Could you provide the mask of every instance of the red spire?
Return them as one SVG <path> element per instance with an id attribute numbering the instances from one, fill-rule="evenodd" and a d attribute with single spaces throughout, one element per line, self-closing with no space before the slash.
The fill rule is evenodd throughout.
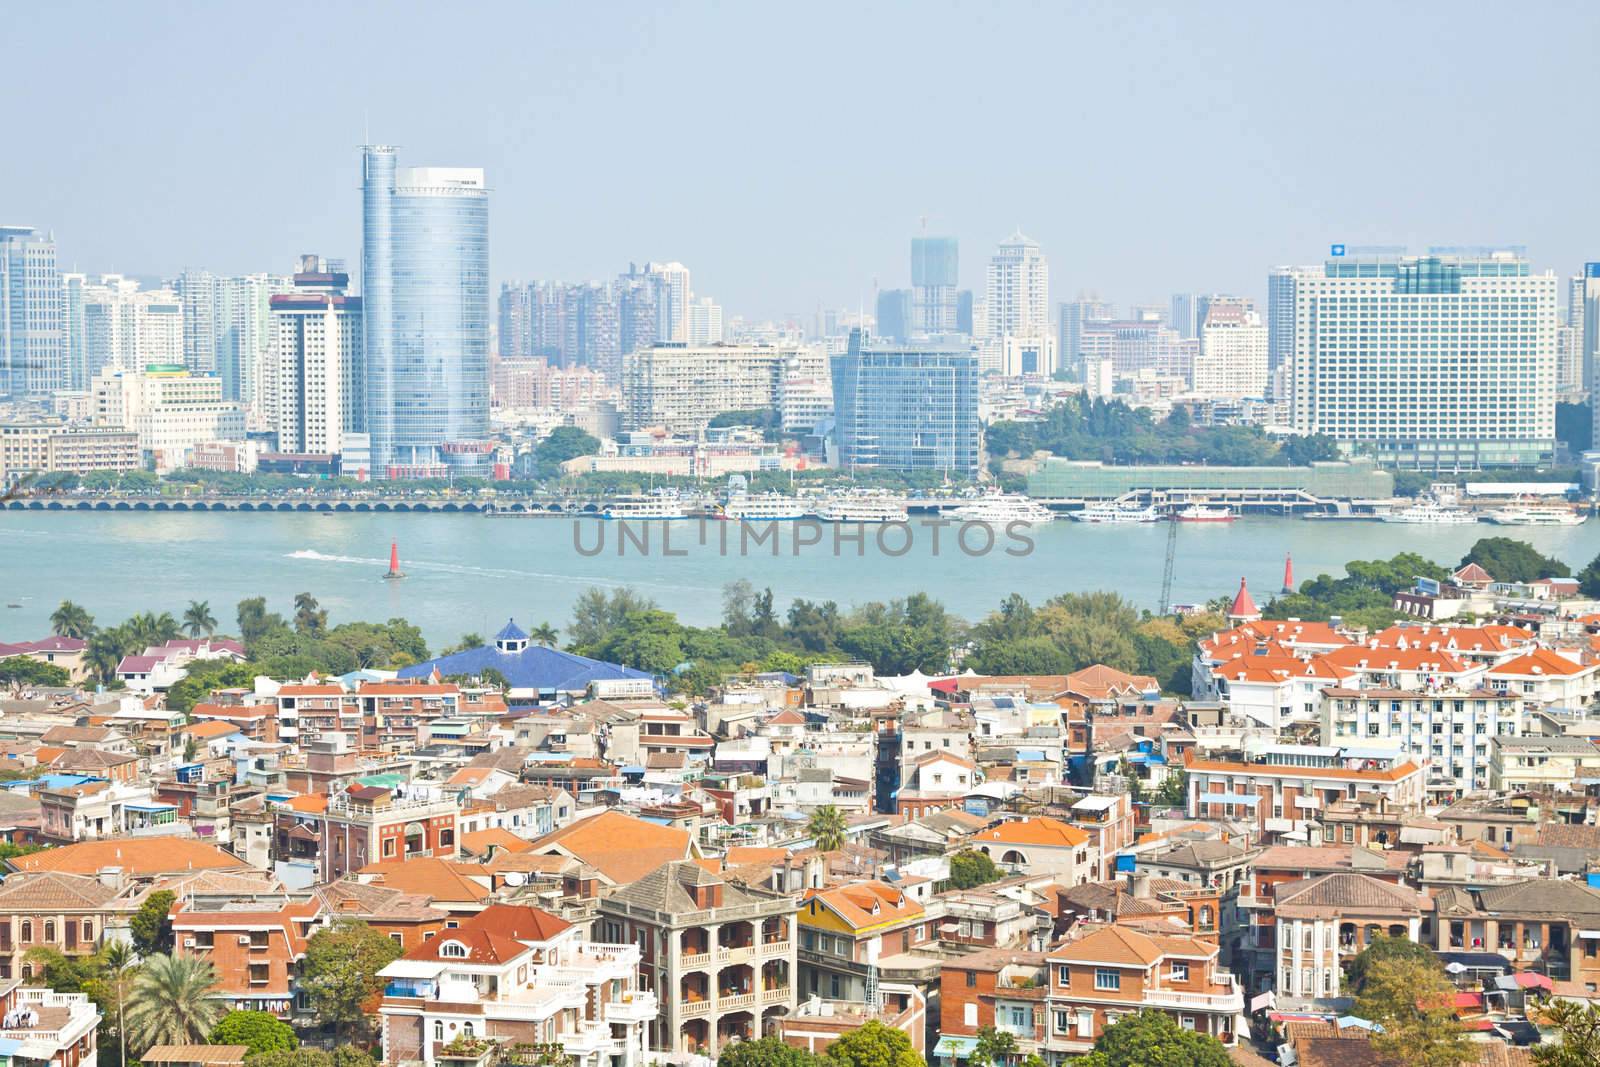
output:
<path id="1" fill-rule="evenodd" d="M 392 541 L 391 546 L 390 560 L 389 569 L 390 573 L 399 573 L 399 559 L 397 542 Z"/>
<path id="2" fill-rule="evenodd" d="M 1239 589 L 1228 613 L 1228 618 L 1249 621 L 1260 618 L 1260 613 L 1247 588 L 1246 579 L 1242 577 Z"/>
<path id="3" fill-rule="evenodd" d="M 1286 553 L 1284 576 L 1282 592 L 1285 594 L 1290 594 L 1294 593 L 1295 589 L 1293 577 L 1292 558 L 1291 554 Z"/>

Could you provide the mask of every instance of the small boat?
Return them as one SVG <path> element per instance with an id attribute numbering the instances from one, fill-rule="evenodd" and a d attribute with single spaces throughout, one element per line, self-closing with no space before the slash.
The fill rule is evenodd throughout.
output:
<path id="1" fill-rule="evenodd" d="M 1072 519 L 1079 522 L 1101 524 L 1153 523 L 1161 518 L 1160 512 L 1153 506 L 1141 508 L 1108 504 L 1094 504 L 1069 514 Z"/>
<path id="2" fill-rule="evenodd" d="M 1429 525 L 1469 525 L 1477 522 L 1477 516 L 1467 510 L 1455 507 L 1443 506 L 1435 501 L 1420 501 L 1397 511 L 1393 511 L 1381 516 L 1382 521 L 1390 523 Z"/>
<path id="3" fill-rule="evenodd" d="M 1552 506 L 1514 506 L 1488 511 L 1486 518 L 1492 523 L 1503 525 L 1530 526 L 1555 526 L 1568 527 L 1581 525 L 1588 516 L 1569 508 Z"/>
<path id="4" fill-rule="evenodd" d="M 397 542 L 391 541 L 390 559 L 388 571 L 383 576 L 385 580 L 398 580 L 407 577 L 400 569 Z"/>
<path id="5" fill-rule="evenodd" d="M 951 510 L 951 517 L 964 522 L 975 522 L 998 526 L 1003 526 L 1013 522 L 1039 524 L 1051 522 L 1056 517 L 1050 510 L 1027 496 L 1012 494 L 990 494 Z"/>
<path id="6" fill-rule="evenodd" d="M 24 606 L 20 603 L 9 603 L 5 606 L 9 609 L 20 609 Z"/>
<path id="7" fill-rule="evenodd" d="M 1214 507 L 1201 505 L 1191 505 L 1175 513 L 1173 517 L 1177 522 L 1198 523 L 1232 523 L 1236 517 L 1232 509 L 1227 506 Z"/>

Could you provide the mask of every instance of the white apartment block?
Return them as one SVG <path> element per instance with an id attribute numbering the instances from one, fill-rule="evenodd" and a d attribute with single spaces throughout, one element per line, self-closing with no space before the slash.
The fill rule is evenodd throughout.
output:
<path id="1" fill-rule="evenodd" d="M 342 454 L 344 433 L 360 433 L 364 425 L 364 383 L 362 351 L 362 319 L 360 299 L 344 295 L 344 276 L 314 272 L 297 275 L 296 292 L 271 296 L 274 337 L 272 367 L 262 390 L 263 408 L 277 433 L 279 451 L 291 453 Z"/>
<path id="2" fill-rule="evenodd" d="M 1330 687 L 1321 691 L 1321 742 L 1328 746 L 1371 745 L 1396 745 L 1427 767 L 1427 785 L 1431 794 L 1453 793 L 1457 796 L 1490 787 L 1494 739 L 1522 737 L 1526 729 L 1526 713 L 1518 695 L 1490 690 L 1415 690 Z"/>
<path id="3" fill-rule="evenodd" d="M 1294 280 L 1294 342 L 1291 375 L 1291 420 L 1299 432 L 1326 434 L 1351 447 L 1400 466 L 1434 469 L 1545 462 L 1553 452 L 1558 281 L 1554 274 L 1533 275 L 1526 260 L 1506 251 L 1486 255 L 1332 258 L 1319 273 L 1297 274 Z"/>
<path id="4" fill-rule="evenodd" d="M 1193 364 L 1192 390 L 1195 395 L 1207 399 L 1239 399 L 1265 397 L 1268 384 L 1268 330 L 1260 315 L 1244 301 L 1214 300 L 1208 307 L 1206 318 L 1199 331 L 1199 352 Z"/>
<path id="5" fill-rule="evenodd" d="M 669 432 L 698 435 L 712 418 L 721 412 L 741 410 L 775 410 L 780 407 L 783 383 L 792 378 L 827 378 L 828 371 L 822 350 L 798 345 L 695 345 L 673 342 L 642 349 L 624 356 L 623 385 L 625 430 L 664 426 Z"/>
<path id="6" fill-rule="evenodd" d="M 182 301 L 172 290 L 141 290 L 136 282 L 119 275 L 102 275 L 98 283 L 83 285 L 83 333 L 87 365 L 91 375 L 106 367 L 139 371 L 150 365 L 181 366 L 185 364 Z"/>
<path id="7" fill-rule="evenodd" d="M 195 376 L 181 369 L 134 372 L 104 368 L 93 382 L 95 424 L 137 433 L 141 451 L 156 457 L 158 469 L 170 469 L 185 464 L 190 450 L 196 443 L 223 440 L 245 439 L 245 413 L 239 404 L 222 400 L 222 381 L 214 376 Z"/>
<path id="8" fill-rule="evenodd" d="M 688 306 L 687 311 L 686 340 L 693 345 L 719 344 L 724 340 L 723 308 L 707 297 L 694 300 Z"/>
<path id="9" fill-rule="evenodd" d="M 1037 243 L 1023 235 L 1019 230 L 999 245 L 988 266 L 987 274 L 985 335 L 996 342 L 1008 335 L 1038 337 L 1049 333 L 1049 266 Z"/>

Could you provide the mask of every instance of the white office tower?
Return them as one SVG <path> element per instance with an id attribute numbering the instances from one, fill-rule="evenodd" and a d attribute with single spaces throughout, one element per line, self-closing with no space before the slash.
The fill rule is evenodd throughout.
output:
<path id="1" fill-rule="evenodd" d="M 1274 382 L 1279 379 L 1279 370 L 1288 364 L 1293 354 L 1295 341 L 1295 297 L 1297 280 L 1302 277 L 1319 275 L 1322 269 L 1312 266 L 1280 266 L 1270 269 L 1267 284 L 1267 311 L 1269 375 Z M 1285 398 L 1274 393 L 1276 400 Z"/>
<path id="2" fill-rule="evenodd" d="M 1330 258 L 1318 273 L 1296 277 L 1291 421 L 1300 432 L 1326 434 L 1353 450 L 1397 466 L 1429 470 L 1471 470 L 1483 467 L 1551 463 L 1555 441 L 1555 352 L 1559 282 L 1553 273 L 1534 275 L 1526 259 L 1514 251 L 1434 249 L 1420 257 L 1388 255 Z"/>
<path id="3" fill-rule="evenodd" d="M 363 432 L 365 413 L 361 299 L 346 294 L 348 274 L 330 271 L 317 256 L 306 256 L 293 279 L 293 291 L 269 297 L 273 335 L 271 372 L 262 378 L 261 404 L 277 436 L 279 452 L 303 454 L 342 454 L 347 434 Z"/>
<path id="4" fill-rule="evenodd" d="M 1008 335 L 999 343 L 1000 355 L 998 370 L 1001 375 L 1007 377 L 1020 377 L 1025 376 L 1052 377 L 1059 368 L 1058 350 L 1055 336 L 1047 332 L 1034 335 Z"/>
<path id="5" fill-rule="evenodd" d="M 1037 243 L 1017 231 L 999 246 L 989 263 L 987 275 L 985 324 L 988 338 L 999 342 L 1005 335 L 1038 336 L 1049 331 L 1049 286 L 1048 265 Z"/>
<path id="6" fill-rule="evenodd" d="M 158 470 L 168 470 L 185 465 L 194 446 L 206 442 L 243 440 L 246 434 L 243 407 L 222 398 L 220 378 L 210 375 L 194 375 L 181 365 L 153 366 L 141 369 L 101 368 L 92 385 L 95 424 L 137 433 L 141 451 L 154 459 Z"/>
<path id="7" fill-rule="evenodd" d="M 813 379 L 828 374 L 822 350 L 802 345 L 692 345 L 667 341 L 625 355 L 622 388 L 624 400 L 623 429 L 665 428 L 669 433 L 697 436 L 714 416 L 728 411 L 781 410 L 784 385 L 789 380 Z"/>
<path id="8" fill-rule="evenodd" d="M 687 342 L 692 345 L 719 344 L 724 340 L 723 312 L 721 306 L 716 304 L 707 296 L 691 301 L 687 308 Z"/>
<path id="9" fill-rule="evenodd" d="M 1194 363 L 1192 392 L 1198 397 L 1211 400 L 1257 398 L 1265 396 L 1268 384 L 1268 338 L 1266 325 L 1248 300 L 1236 298 L 1210 298 L 1207 302 L 1206 318 L 1201 325 L 1199 335 L 1199 351 Z"/>
<path id="10" fill-rule="evenodd" d="M 663 263 L 646 263 L 645 273 L 650 276 L 654 284 L 657 312 L 657 341 L 688 341 L 688 310 L 692 289 L 689 269 L 679 262 Z"/>
<path id="11" fill-rule="evenodd" d="M 168 368 L 185 366 L 182 303 L 177 293 L 169 289 L 141 290 L 137 282 L 120 275 L 102 275 L 96 283 L 82 285 L 83 371 L 90 380 L 104 368 L 138 370 L 154 365 Z"/>
<path id="12" fill-rule="evenodd" d="M 0 226 L 0 395 L 43 399 L 65 388 L 67 381 L 62 357 L 60 311 L 61 291 L 53 236 L 40 233 L 29 226 Z"/>
<path id="13" fill-rule="evenodd" d="M 248 409 L 259 407 L 259 382 L 269 370 L 273 337 L 270 306 L 271 296 L 292 291 L 293 283 L 289 276 L 262 273 L 219 279 L 215 319 L 219 333 L 217 345 L 217 372 L 221 378 L 224 399 L 238 401 Z"/>

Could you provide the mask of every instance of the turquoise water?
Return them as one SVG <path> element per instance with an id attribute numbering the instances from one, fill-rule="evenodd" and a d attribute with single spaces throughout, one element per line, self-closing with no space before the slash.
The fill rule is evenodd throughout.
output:
<path id="1" fill-rule="evenodd" d="M 1003 534 L 989 553 L 969 555 L 953 543 L 954 528 L 943 528 L 936 553 L 931 529 L 913 521 L 909 546 L 901 534 L 886 534 L 882 552 L 867 527 L 865 545 L 834 544 L 832 530 L 807 523 L 776 524 L 781 540 L 775 557 L 770 543 L 740 547 L 736 523 L 626 523 L 633 534 L 649 538 L 648 552 L 629 540 L 618 553 L 618 523 L 567 519 L 499 519 L 448 515 L 148 514 L 0 512 L 0 602 L 21 605 L 0 611 L 0 642 L 44 636 L 52 608 L 65 597 L 82 603 L 104 624 L 143 610 L 180 612 L 190 599 L 209 599 L 214 615 L 230 626 L 237 600 L 265 594 L 274 610 L 289 614 L 294 593 L 310 590 L 336 621 L 404 616 L 422 628 L 434 646 L 472 630 L 490 634 L 507 619 L 564 626 L 574 598 L 590 586 L 633 586 L 692 624 L 712 623 L 720 617 L 722 585 L 739 577 L 774 590 L 780 608 L 795 598 L 832 599 L 844 606 L 926 590 L 963 618 L 977 619 L 1013 591 L 1037 601 L 1064 591 L 1112 589 L 1152 609 L 1158 601 L 1168 526 L 1088 526 L 1063 520 L 1031 530 L 1033 549 L 1025 554 Z M 1194 602 L 1233 592 L 1243 575 L 1260 597 L 1281 587 L 1284 554 L 1293 552 L 1297 580 L 1340 570 L 1348 559 L 1386 557 L 1407 549 L 1453 564 L 1477 538 L 1499 534 L 1521 538 L 1580 567 L 1600 551 L 1600 519 L 1575 528 L 1430 527 L 1253 517 L 1228 525 L 1184 524 L 1178 530 L 1173 601 Z M 383 581 L 390 539 L 398 540 L 407 581 Z M 661 536 L 670 526 L 672 553 L 665 556 Z M 794 545 L 816 533 L 822 543 Z M 604 550 L 592 553 L 603 532 Z"/>

